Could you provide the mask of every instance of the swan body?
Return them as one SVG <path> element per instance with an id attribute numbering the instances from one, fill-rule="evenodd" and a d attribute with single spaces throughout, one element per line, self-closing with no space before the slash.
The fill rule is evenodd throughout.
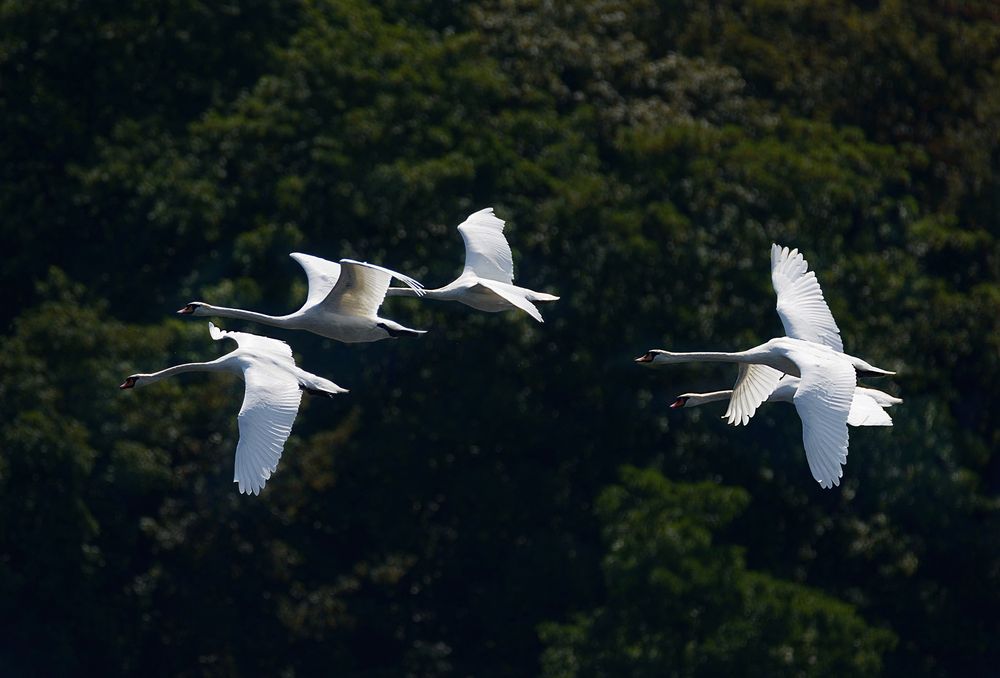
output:
<path id="1" fill-rule="evenodd" d="M 202 302 L 191 302 L 177 313 L 185 315 L 231 317 L 294 330 L 303 330 L 345 343 L 370 342 L 392 337 L 421 335 L 424 331 L 408 328 L 394 321 L 379 317 L 378 310 L 384 299 L 392 278 L 401 279 L 416 296 L 424 294 L 421 285 L 412 278 L 373 264 L 346 259 L 336 262 L 301 253 L 291 253 L 291 257 L 302 266 L 307 275 L 309 289 L 305 303 L 298 311 L 282 316 L 275 316 L 239 309 L 215 306 Z"/>
<path id="2" fill-rule="evenodd" d="M 298 410 L 303 392 L 328 397 L 348 391 L 333 382 L 303 370 L 295 364 L 290 347 L 285 342 L 247 333 L 222 331 L 209 322 L 210 335 L 214 340 L 233 339 L 239 344 L 237 349 L 213 361 L 178 365 L 153 373 L 131 374 L 120 386 L 121 390 L 143 386 L 180 373 L 200 371 L 236 373 L 244 379 L 246 386 L 243 404 L 238 416 L 239 440 L 236 451 L 234 477 L 241 493 L 258 495 L 276 468 Z"/>
<path id="3" fill-rule="evenodd" d="M 777 295 L 777 311 L 788 336 L 775 338 L 745 351 L 681 353 L 653 349 L 635 360 L 638 364 L 649 366 L 686 362 L 731 362 L 740 365 L 739 376 L 729 396 L 729 406 L 725 416 L 731 424 L 746 424 L 760 405 L 773 396 L 785 374 L 797 378 L 794 393 L 783 391 L 777 397 L 790 397 L 803 423 L 803 441 L 809 466 L 814 479 L 825 489 L 838 485 L 847 456 L 849 437 L 847 427 L 856 393 L 858 376 L 890 375 L 895 373 L 874 366 L 860 358 L 844 353 L 839 330 L 827 305 L 814 272 L 808 270 L 808 264 L 798 251 L 772 245 L 771 255 L 772 283 Z"/>
<path id="4" fill-rule="evenodd" d="M 903 401 L 875 388 L 856 387 L 847 420 L 848 426 L 893 426 L 892 419 L 885 409 Z M 718 401 L 727 401 L 732 397 L 733 390 L 724 390 L 706 393 L 686 393 L 681 395 L 670 405 L 671 409 L 695 407 Z M 780 381 L 778 386 L 767 398 L 765 402 L 780 402 L 793 403 L 800 379 L 786 374 Z M 730 423 L 747 423 L 742 421 Z"/>
<path id="5" fill-rule="evenodd" d="M 471 215 L 457 228 L 464 239 L 466 253 L 465 266 L 461 275 L 451 283 L 436 289 L 422 290 L 420 295 L 415 288 L 389 288 L 387 296 L 423 296 L 429 299 L 460 302 L 478 310 L 490 312 L 498 312 L 517 308 L 523 310 L 538 322 L 545 322 L 534 303 L 559 300 L 558 296 L 531 290 L 513 284 L 513 267 L 512 252 L 503 232 L 505 222 L 494 215 L 492 208 L 486 208 Z"/>

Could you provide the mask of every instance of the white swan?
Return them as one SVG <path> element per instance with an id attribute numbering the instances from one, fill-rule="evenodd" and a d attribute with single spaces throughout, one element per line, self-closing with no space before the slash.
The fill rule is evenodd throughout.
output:
<path id="1" fill-rule="evenodd" d="M 305 269 L 308 281 L 307 299 L 299 310 L 285 316 L 275 316 L 239 309 L 213 306 L 204 302 L 191 302 L 176 313 L 186 315 L 231 317 L 294 330 L 303 330 L 346 343 L 370 342 L 392 337 L 421 335 L 426 332 L 408 328 L 377 315 L 393 277 L 403 281 L 417 297 L 423 294 L 421 284 L 407 276 L 373 264 L 343 258 L 339 263 L 300 253 L 291 253 L 291 257 Z"/>
<path id="2" fill-rule="evenodd" d="M 648 366 L 684 362 L 734 362 L 740 364 L 740 373 L 731 395 L 730 405 L 726 415 L 731 423 L 746 423 L 760 405 L 774 392 L 783 373 L 801 378 L 792 400 L 803 423 L 803 440 L 810 469 L 814 478 L 826 489 L 838 484 L 847 455 L 848 441 L 847 423 L 854 397 L 857 376 L 887 375 L 895 373 L 872 366 L 862 359 L 844 353 L 839 331 L 826 303 L 814 273 L 809 271 L 805 260 L 797 251 L 771 245 L 772 280 L 777 296 L 777 310 L 788 336 L 773 339 L 749 350 L 732 353 L 674 353 L 653 349 L 635 361 Z"/>
<path id="3" fill-rule="evenodd" d="M 466 252 L 465 266 L 459 278 L 441 288 L 425 290 L 420 295 L 415 289 L 399 288 L 390 288 L 387 296 L 424 296 L 430 299 L 457 301 L 482 311 L 496 312 L 517 308 L 525 311 L 538 322 L 544 322 L 540 312 L 532 302 L 551 301 L 559 300 L 558 296 L 535 291 L 514 285 L 512 252 L 503 232 L 505 222 L 494 215 L 492 208 L 486 208 L 469 216 L 458 228 L 464 240 Z"/>
<path id="4" fill-rule="evenodd" d="M 893 422 L 889 414 L 883 409 L 901 403 L 902 399 L 894 397 L 880 390 L 856 386 L 847 420 L 848 426 L 892 426 Z M 669 407 L 672 409 L 697 407 L 708 403 L 731 399 L 732 389 L 705 393 L 686 393 L 678 396 Z M 784 374 L 778 386 L 764 402 L 794 402 L 794 397 L 798 389 L 800 379 Z M 739 424 L 744 422 L 729 422 Z"/>
<path id="5" fill-rule="evenodd" d="M 178 365 L 150 374 L 133 374 L 120 385 L 121 390 L 143 386 L 180 373 L 196 371 L 225 371 L 239 373 L 246 383 L 244 401 L 238 416 L 239 440 L 236 450 L 234 480 L 242 493 L 258 495 L 276 468 L 299 407 L 302 392 L 328 397 L 348 391 L 328 380 L 305 371 L 296 366 L 290 348 L 285 342 L 247 333 L 222 331 L 210 322 L 209 329 L 214 341 L 229 337 L 238 343 L 237 349 L 213 361 Z"/>

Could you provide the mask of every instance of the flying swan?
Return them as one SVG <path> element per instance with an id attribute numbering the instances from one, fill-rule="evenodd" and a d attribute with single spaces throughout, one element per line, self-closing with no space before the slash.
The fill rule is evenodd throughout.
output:
<path id="1" fill-rule="evenodd" d="M 895 373 L 873 366 L 860 358 L 844 353 L 839 330 L 825 301 L 814 272 L 808 271 L 808 264 L 797 250 L 771 245 L 772 282 L 777 295 L 777 310 L 787 336 L 773 339 L 748 350 L 730 353 L 719 352 L 675 353 L 653 349 L 635 360 L 646 367 L 685 362 L 732 362 L 740 364 L 739 376 L 734 386 L 726 416 L 730 423 L 746 423 L 760 405 L 772 395 L 783 373 L 800 378 L 792 399 L 803 425 L 803 441 L 809 466 L 815 480 L 825 489 L 838 485 L 847 456 L 849 439 L 847 425 L 859 376 L 891 375 Z"/>
<path id="2" fill-rule="evenodd" d="M 457 228 L 464 241 L 466 253 L 464 270 L 456 280 L 438 289 L 422 290 L 422 294 L 415 288 L 390 288 L 387 296 L 423 296 L 429 299 L 457 301 L 482 311 L 495 312 L 518 308 L 526 312 L 538 322 L 544 322 L 540 312 L 532 302 L 556 301 L 558 296 L 535 291 L 514 285 L 512 252 L 503 232 L 505 222 L 494 215 L 493 208 L 486 208 L 471 215 Z"/>
<path id="3" fill-rule="evenodd" d="M 901 403 L 902 399 L 894 397 L 880 390 L 856 386 L 847 421 L 848 426 L 892 426 L 893 422 L 889 414 L 883 409 Z M 731 399 L 732 389 L 705 393 L 686 393 L 678 396 L 669 407 L 672 409 L 697 407 L 708 403 Z M 800 379 L 784 374 L 776 388 L 764 402 L 794 402 Z"/>
<path id="4" fill-rule="evenodd" d="M 422 286 L 410 277 L 376 265 L 344 258 L 338 263 L 302 253 L 291 253 L 291 257 L 302 266 L 307 276 L 308 292 L 306 301 L 299 310 L 285 316 L 275 316 L 239 309 L 213 306 L 203 302 L 191 302 L 177 312 L 182 315 L 211 316 L 236 318 L 294 330 L 303 330 L 346 343 L 372 342 L 391 337 L 416 336 L 426 332 L 408 328 L 377 315 L 393 277 L 403 281 L 416 297 L 423 294 Z"/>
<path id="5" fill-rule="evenodd" d="M 224 331 L 209 322 L 210 336 L 216 341 L 226 338 L 236 340 L 237 349 L 213 361 L 178 365 L 150 374 L 135 374 L 126 378 L 119 388 L 128 389 L 149 384 L 179 373 L 199 371 L 223 371 L 239 373 L 246 383 L 244 401 L 238 416 L 239 440 L 236 451 L 234 478 L 241 493 L 258 495 L 276 468 L 299 407 L 302 393 L 328 397 L 348 391 L 328 380 L 305 371 L 296 366 L 290 348 L 285 342 L 248 333 Z"/>

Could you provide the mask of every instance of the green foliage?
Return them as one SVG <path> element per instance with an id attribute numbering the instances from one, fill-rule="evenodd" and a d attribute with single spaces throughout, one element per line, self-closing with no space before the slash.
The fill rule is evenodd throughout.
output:
<path id="1" fill-rule="evenodd" d="M 841 675 L 879 675 L 882 654 L 895 643 L 892 633 L 867 626 L 851 607 L 812 589 L 747 570 L 740 548 L 718 544 L 713 536 L 747 508 L 747 493 L 706 483 L 674 484 L 655 471 L 625 467 L 619 484 L 602 491 L 596 509 L 607 554 L 602 562 L 607 602 L 594 610 L 576 614 L 571 624 L 544 624 L 539 632 L 549 646 L 542 657 L 543 675 L 564 678 L 613 675 L 646 676 L 703 676 L 726 675 L 770 676 Z"/>
<path id="2" fill-rule="evenodd" d="M 413 676 L 787 674 L 987 675 L 998 665 L 1000 429 L 1000 247 L 998 243 L 1000 26 L 992 3 L 741 1 L 660 3 L 643 0 L 416 2 L 343 0 L 123 3 L 0 2 L 0 193 L 4 330 L 0 351 L 0 664 L 15 674 L 120 673 Z M 385 314 L 431 332 L 419 339 L 345 347 L 301 333 L 265 330 L 291 343 L 302 366 L 351 388 L 341 399 L 304 403 L 278 471 L 260 498 L 239 497 L 230 484 L 240 386 L 232 379 L 192 375 L 128 393 L 115 388 L 126 374 L 219 355 L 203 324 L 172 316 L 191 299 L 283 313 L 303 301 L 306 286 L 290 251 L 382 262 L 436 286 L 461 269 L 462 245 L 453 225 L 488 204 L 507 222 L 518 282 L 563 296 L 545 310 L 546 324 L 431 302 L 388 299 Z M 629 362 L 648 347 L 739 349 L 780 332 L 766 269 L 770 242 L 799 247 L 816 269 L 849 351 L 900 373 L 877 386 L 904 396 L 891 430 L 852 430 L 850 460 L 840 489 L 821 493 L 809 478 L 795 412 L 777 405 L 762 407 L 748 428 L 728 429 L 711 409 L 666 412 L 676 392 L 720 389 L 733 374 L 707 366 L 643 373 Z"/>

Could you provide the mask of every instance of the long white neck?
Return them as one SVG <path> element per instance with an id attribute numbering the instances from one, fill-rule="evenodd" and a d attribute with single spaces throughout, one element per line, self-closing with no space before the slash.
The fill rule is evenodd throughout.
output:
<path id="1" fill-rule="evenodd" d="M 684 407 L 690 408 L 713 402 L 725 400 L 729 400 L 732 394 L 732 390 L 724 390 L 715 392 L 686 394 L 687 400 Z"/>
<path id="2" fill-rule="evenodd" d="M 149 374 L 137 374 L 132 376 L 138 377 L 135 386 L 143 386 L 177 374 L 188 372 L 223 371 L 229 370 L 230 368 L 226 361 L 227 355 L 213 361 L 196 363 L 190 363 L 173 366 L 157 372 Z"/>
<path id="3" fill-rule="evenodd" d="M 768 342 L 761 345 L 747 350 L 735 352 L 698 352 L 676 353 L 665 351 L 653 352 L 654 356 L 651 364 L 656 366 L 674 363 L 703 362 L 717 362 L 758 364 L 765 365 L 794 376 L 801 376 L 798 366 L 781 351 L 780 347 L 776 348 Z"/>
<path id="4" fill-rule="evenodd" d="M 281 326 L 288 327 L 292 325 L 292 319 L 294 315 L 278 316 L 274 316 L 242 309 L 215 306 L 208 304 L 199 302 L 199 305 L 195 312 L 195 315 L 225 317 L 247 320 L 273 326 Z"/>
<path id="5" fill-rule="evenodd" d="M 750 363 L 757 361 L 747 351 L 733 352 L 686 352 L 678 353 L 664 351 L 655 353 L 652 363 L 659 364 L 702 362 Z"/>

